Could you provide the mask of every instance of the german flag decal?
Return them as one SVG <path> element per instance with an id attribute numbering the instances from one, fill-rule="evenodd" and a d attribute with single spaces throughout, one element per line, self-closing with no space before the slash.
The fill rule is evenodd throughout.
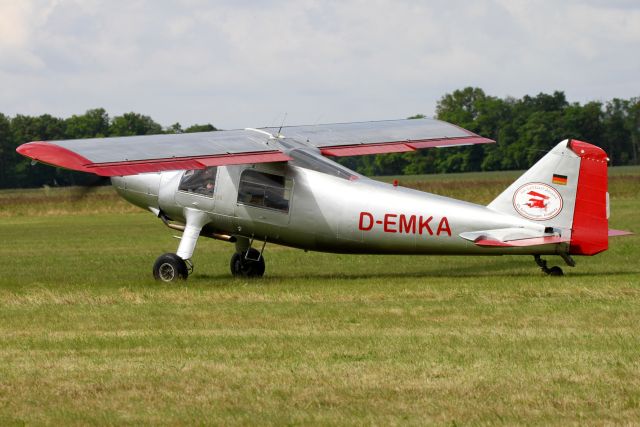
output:
<path id="1" fill-rule="evenodd" d="M 567 177 L 568 176 L 562 175 L 554 174 L 552 179 L 552 183 L 558 185 L 567 185 L 568 180 Z"/>

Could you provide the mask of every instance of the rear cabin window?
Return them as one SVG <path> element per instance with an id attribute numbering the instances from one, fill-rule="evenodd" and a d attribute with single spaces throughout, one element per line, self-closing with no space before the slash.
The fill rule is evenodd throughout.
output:
<path id="1" fill-rule="evenodd" d="M 188 170 L 183 175 L 178 188 L 180 191 L 202 195 L 209 197 L 213 197 L 215 187 L 215 183 L 217 171 L 217 167 L 210 167 L 200 170 Z"/>
<path id="2" fill-rule="evenodd" d="M 279 175 L 270 174 L 249 169 L 242 172 L 239 185 L 238 202 L 247 205 L 278 210 L 288 213 L 293 181 Z"/>

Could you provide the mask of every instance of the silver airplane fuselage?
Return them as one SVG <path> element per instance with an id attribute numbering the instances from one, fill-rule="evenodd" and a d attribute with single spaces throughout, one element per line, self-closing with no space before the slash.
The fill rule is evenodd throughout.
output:
<path id="1" fill-rule="evenodd" d="M 550 254 L 556 251 L 555 247 L 485 248 L 459 236 L 465 232 L 509 228 L 545 229 L 535 222 L 498 212 L 487 207 L 381 182 L 370 179 L 351 171 L 351 177 L 336 176 L 287 163 L 261 163 L 263 164 L 222 166 L 216 168 L 215 186 L 211 194 L 205 195 L 180 189 L 181 182 L 189 171 L 160 172 L 112 178 L 112 182 L 119 194 L 131 203 L 180 223 L 187 224 L 190 216 L 197 211 L 203 230 L 240 239 L 253 239 L 307 250 L 340 253 L 381 254 L 473 254 L 477 255 L 518 254 Z M 243 199 L 243 176 L 261 174 L 278 177 L 283 186 L 285 206 L 267 207 L 261 201 Z"/>

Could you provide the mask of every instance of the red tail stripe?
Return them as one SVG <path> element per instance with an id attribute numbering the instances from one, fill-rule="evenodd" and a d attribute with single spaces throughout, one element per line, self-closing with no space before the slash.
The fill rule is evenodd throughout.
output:
<path id="1" fill-rule="evenodd" d="M 570 253 L 582 255 L 593 255 L 608 249 L 608 222 L 606 214 L 607 174 L 607 155 L 602 149 L 586 142 L 571 140 L 568 146 L 581 158 L 576 199 L 575 204 L 570 249 Z"/>

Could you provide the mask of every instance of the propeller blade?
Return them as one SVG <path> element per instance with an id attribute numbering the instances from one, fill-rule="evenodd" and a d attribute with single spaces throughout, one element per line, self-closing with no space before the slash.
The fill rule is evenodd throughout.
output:
<path id="1" fill-rule="evenodd" d="M 93 175 L 85 184 L 77 187 L 72 193 L 72 199 L 74 202 L 81 201 L 96 190 L 97 188 L 111 184 L 110 183 L 110 178 L 103 176 Z"/>

